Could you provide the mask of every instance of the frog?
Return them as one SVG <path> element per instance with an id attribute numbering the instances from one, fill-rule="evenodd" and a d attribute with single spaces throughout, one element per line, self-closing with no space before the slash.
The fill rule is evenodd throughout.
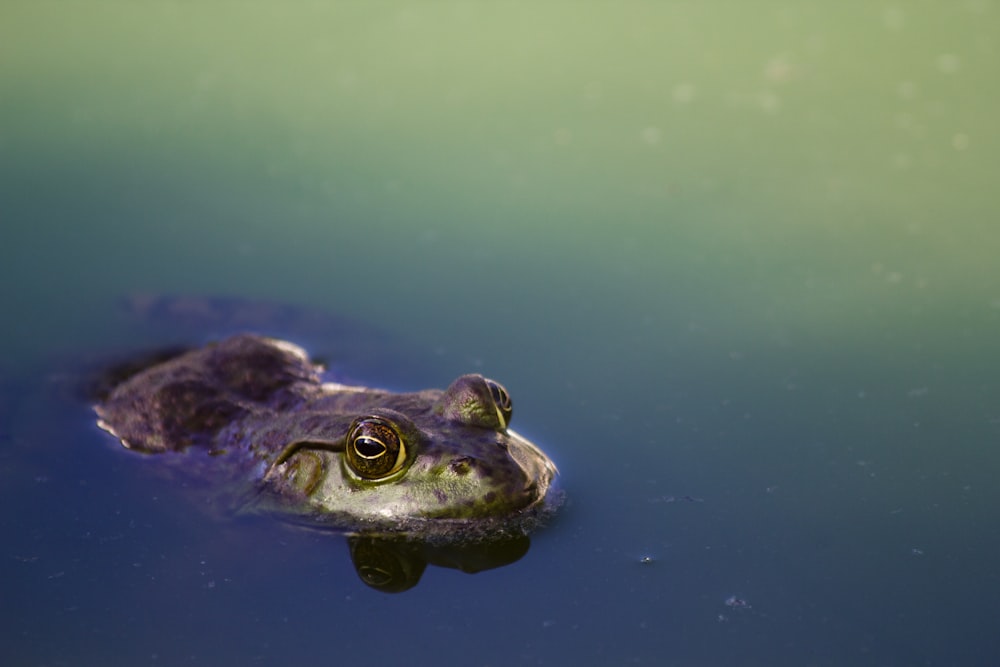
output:
<path id="1" fill-rule="evenodd" d="M 548 518 L 562 500 L 556 487 L 557 467 L 539 446 L 510 428 L 513 411 L 511 395 L 501 383 L 477 373 L 461 375 L 445 388 L 399 392 L 340 382 L 295 342 L 254 332 L 242 332 L 189 349 L 174 350 L 134 367 L 104 390 L 93 407 L 99 426 L 133 454 L 174 459 L 174 466 L 217 487 L 219 501 L 239 512 L 273 515 L 291 523 L 360 535 L 402 534 L 427 539 L 465 540 L 524 534 Z"/>

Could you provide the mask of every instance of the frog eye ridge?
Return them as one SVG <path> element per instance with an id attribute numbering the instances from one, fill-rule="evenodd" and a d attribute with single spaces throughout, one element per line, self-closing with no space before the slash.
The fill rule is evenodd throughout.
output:
<path id="1" fill-rule="evenodd" d="M 406 444 L 397 427 L 391 421 L 378 417 L 370 416 L 359 418 L 352 423 L 346 439 L 345 458 L 348 465 L 359 477 L 368 480 L 380 480 L 390 476 L 401 469 L 407 458 Z"/>

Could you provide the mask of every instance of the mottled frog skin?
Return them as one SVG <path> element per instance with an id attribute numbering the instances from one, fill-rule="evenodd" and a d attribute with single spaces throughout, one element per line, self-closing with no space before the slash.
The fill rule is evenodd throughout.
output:
<path id="1" fill-rule="evenodd" d="M 509 394 L 500 384 L 479 375 L 461 375 L 446 389 L 399 393 L 322 381 L 322 372 L 297 345 L 272 338 L 243 334 L 185 353 L 142 370 L 114 387 L 95 408 L 102 428 L 116 436 L 128 449 L 149 454 L 175 456 L 195 474 L 215 478 L 244 510 L 277 514 L 297 523 L 349 530 L 374 529 L 434 534 L 522 531 L 553 505 L 556 466 L 538 447 L 508 428 L 512 412 Z"/>

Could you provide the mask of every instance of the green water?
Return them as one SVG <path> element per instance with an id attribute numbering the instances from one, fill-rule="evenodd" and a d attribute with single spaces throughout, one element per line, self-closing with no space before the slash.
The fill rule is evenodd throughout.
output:
<path id="1" fill-rule="evenodd" d="M 997 507 L 1000 293 L 997 175 L 1000 171 L 1000 6 L 990 1 L 760 2 L 505 3 L 109 3 L 7 2 L 0 10 L 0 295 L 6 366 L 28 367 L 71 349 L 113 348 L 126 341 L 108 319 L 116 298 L 131 292 L 223 294 L 286 302 L 336 312 L 391 332 L 427 356 L 429 377 L 400 370 L 399 384 L 441 386 L 463 371 L 489 372 L 513 391 L 518 429 L 540 441 L 559 463 L 570 504 L 519 564 L 491 574 L 438 573 L 410 595 L 376 601 L 358 587 L 325 602 L 326 613 L 368 625 L 382 614 L 415 613 L 413 658 L 428 664 L 732 664 L 987 664 L 998 649 L 983 591 L 996 584 Z M 320 612 L 290 610 L 287 602 L 256 610 L 252 627 L 291 618 L 298 630 L 268 646 L 237 632 L 214 658 L 279 664 L 288 655 L 388 659 L 385 647 L 368 654 L 342 637 L 331 650 L 309 634 Z M 43 664 L 81 653 L 73 639 L 45 646 L 38 628 L 68 605 L 57 595 L 45 604 L 7 595 L 35 611 L 2 646 L 20 664 Z M 126 644 L 133 660 L 177 664 L 204 652 L 194 619 L 170 631 L 175 650 L 157 646 L 152 620 Z M 238 597 L 280 598 L 275 581 L 262 574 L 241 580 Z M 734 593 L 750 601 L 750 611 L 723 605 Z M 241 619 L 246 609 L 228 599 L 221 612 Z M 171 594 L 146 581 L 152 599 Z M 469 613 L 496 599 L 481 619 Z M 704 502 L 665 502 L 687 494 Z"/>

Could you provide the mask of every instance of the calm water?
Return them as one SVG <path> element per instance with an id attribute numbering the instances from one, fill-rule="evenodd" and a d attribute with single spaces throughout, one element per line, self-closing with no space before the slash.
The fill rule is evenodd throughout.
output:
<path id="1" fill-rule="evenodd" d="M 137 4 L 6 2 L 0 10 L 0 339 L 0 557 L 0 662 L 6 665 L 237 665 L 347 661 L 354 664 L 987 665 L 997 662 L 1000 426 L 999 134 L 1000 6 L 991 2 L 761 2 L 738 3 L 485 3 Z M 224 295 L 289 303 L 358 323 L 354 339 L 313 334 L 309 342 L 332 355 L 380 330 L 385 354 L 337 361 L 360 379 L 399 389 L 444 385 L 461 372 L 480 371 L 503 381 L 515 398 L 515 428 L 543 445 L 559 465 L 569 504 L 516 564 L 475 574 L 429 566 L 417 587 L 396 596 L 376 592 L 357 579 L 346 540 L 263 521 L 211 518 L 187 493 L 107 441 L 66 386 L 89 363 L 121 350 L 163 343 L 167 328 L 133 327 L 117 308 L 121 296 L 136 292 Z"/>

